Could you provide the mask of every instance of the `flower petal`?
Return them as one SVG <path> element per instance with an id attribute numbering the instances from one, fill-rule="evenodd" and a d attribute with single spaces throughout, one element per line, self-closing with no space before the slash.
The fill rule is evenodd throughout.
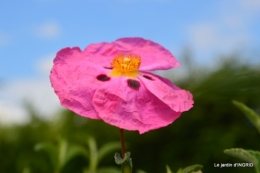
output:
<path id="1" fill-rule="evenodd" d="M 115 45 L 119 52 L 134 54 L 141 56 L 141 65 L 139 69 L 142 70 L 160 70 L 173 68 L 179 66 L 180 64 L 170 52 L 170 51 L 166 49 L 160 45 L 152 41 L 143 39 L 143 38 L 134 37 L 132 38 L 123 38 L 119 39 L 112 43 Z"/>
<path id="2" fill-rule="evenodd" d="M 89 44 L 91 45 L 87 46 L 83 52 L 85 57 L 88 57 L 90 62 L 97 63 L 101 66 L 106 67 L 111 67 L 111 63 L 115 56 L 119 54 L 120 53 L 116 46 L 110 43 L 104 42 L 100 42 L 102 43 Z"/>
<path id="3" fill-rule="evenodd" d="M 108 79 L 103 76 L 108 73 L 108 70 L 100 67 L 94 64 L 87 61 L 81 60 L 85 58 L 77 48 L 70 49 L 66 48 L 59 52 L 54 60 L 54 65 L 51 71 L 50 78 L 52 86 L 59 98 L 62 105 L 80 115 L 95 119 L 100 119 L 92 104 L 92 100 L 94 93 L 97 88 L 105 83 Z M 97 75 L 101 75 L 101 80 L 99 76 Z"/>
<path id="4" fill-rule="evenodd" d="M 118 50 L 112 44 L 103 42 L 104 43 L 92 44 L 86 47 L 84 51 L 81 51 L 79 47 L 67 48 L 65 48 L 61 50 L 57 53 L 56 57 L 53 62 L 58 62 L 62 63 L 63 62 L 76 63 L 87 62 L 92 63 L 101 67 L 111 67 L 111 63 L 113 58 L 118 54 L 117 52 Z"/>
<path id="5" fill-rule="evenodd" d="M 93 104 L 101 119 L 103 119 L 105 122 L 123 129 L 130 130 L 138 130 L 141 134 L 150 130 L 155 129 L 169 125 L 171 123 L 180 116 L 181 112 L 174 112 L 171 108 L 161 101 L 145 88 L 141 82 L 138 89 L 130 87 L 128 83 L 128 79 L 123 77 L 117 77 L 119 78 L 114 78 L 108 83 L 106 83 L 97 89 L 94 95 L 93 100 Z"/>
<path id="6" fill-rule="evenodd" d="M 168 79 L 146 72 L 141 72 L 145 75 L 151 76 L 154 80 L 149 80 L 146 78 L 140 76 L 138 77 L 145 87 L 159 99 L 167 105 L 173 110 L 177 112 L 181 112 L 189 110 L 193 105 L 194 101 L 193 103 L 192 95 L 189 91 L 183 90 L 171 83 Z"/>

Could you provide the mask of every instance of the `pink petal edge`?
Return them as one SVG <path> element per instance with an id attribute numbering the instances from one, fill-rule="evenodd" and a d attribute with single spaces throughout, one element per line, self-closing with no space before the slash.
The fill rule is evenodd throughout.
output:
<path id="1" fill-rule="evenodd" d="M 142 77 L 138 77 L 140 81 L 144 84 L 145 87 L 159 99 L 166 104 L 173 110 L 177 112 L 181 112 L 186 111 L 193 107 L 193 103 L 194 103 L 192 96 L 192 95 L 189 91 L 183 90 L 176 86 L 171 82 L 168 79 L 146 72 L 145 74 L 152 77 L 153 81 Z"/>

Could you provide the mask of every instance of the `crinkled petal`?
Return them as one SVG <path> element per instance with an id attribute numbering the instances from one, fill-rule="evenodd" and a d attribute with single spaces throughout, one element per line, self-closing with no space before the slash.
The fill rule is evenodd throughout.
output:
<path id="1" fill-rule="evenodd" d="M 83 52 L 84 56 L 89 58 L 89 62 L 90 61 L 94 63 L 98 63 L 100 66 L 107 67 L 111 67 L 111 63 L 115 56 L 119 54 L 120 53 L 116 46 L 111 43 L 101 42 L 102 43 L 89 44 L 91 45 L 87 46 Z"/>
<path id="2" fill-rule="evenodd" d="M 118 54 L 118 50 L 112 44 L 103 42 L 104 43 L 92 44 L 86 47 L 84 51 L 81 51 L 79 47 L 67 48 L 65 48 L 61 50 L 57 53 L 55 60 L 54 58 L 54 63 L 60 63 L 64 62 L 77 63 L 77 64 L 87 62 L 92 63 L 99 66 L 100 67 L 111 67 L 111 63 L 114 57 Z"/>
<path id="3" fill-rule="evenodd" d="M 101 66 L 106 67 L 111 67 L 111 63 L 114 57 L 121 53 L 125 54 L 129 54 L 138 55 L 141 57 L 141 64 L 138 70 L 161 70 L 173 68 L 179 66 L 180 64 L 170 52 L 166 49 L 160 45 L 152 41 L 143 39 L 143 38 L 134 37 L 132 38 L 122 38 L 110 43 L 104 42 L 99 43 L 91 44 L 84 49 L 86 50 L 82 51 L 78 48 L 74 48 L 73 51 L 74 55 L 79 54 L 77 61 L 88 61 L 93 63 L 97 63 Z M 67 48 L 59 53 L 61 57 L 65 54 L 67 54 Z M 76 60 L 77 56 L 74 56 Z"/>
<path id="4" fill-rule="evenodd" d="M 106 83 L 97 89 L 94 95 L 93 100 L 93 104 L 98 113 L 100 118 L 104 120 L 107 123 L 118 127 L 123 129 L 130 130 L 138 130 L 141 134 L 150 130 L 155 129 L 169 125 L 171 123 L 180 116 L 181 112 L 176 112 L 156 97 L 150 92 L 141 83 L 139 89 L 134 89 L 128 86 L 127 79 L 123 77 L 114 78 L 114 79 L 108 83 Z"/>
<path id="5" fill-rule="evenodd" d="M 144 84 L 145 87 L 159 99 L 167 105 L 173 110 L 177 112 L 181 112 L 186 111 L 193 107 L 193 103 L 194 103 L 192 95 L 189 91 L 183 90 L 171 83 L 168 79 L 147 72 L 143 72 L 142 71 L 143 75 L 149 76 L 153 79 L 148 79 L 144 77 L 140 76 L 138 77 L 140 81 Z"/>
<path id="6" fill-rule="evenodd" d="M 100 86 L 104 84 L 104 81 L 97 80 L 97 76 L 100 74 L 105 74 L 109 72 L 107 70 L 87 61 L 78 61 L 79 58 L 84 58 L 80 53 L 79 49 L 75 48 L 71 49 L 67 48 L 60 51 L 54 60 L 54 65 L 51 71 L 50 78 L 52 86 L 55 92 L 58 96 L 62 105 L 80 115 L 91 118 L 96 119 L 100 119 L 95 109 L 92 104 L 92 100 L 95 90 Z"/>
<path id="7" fill-rule="evenodd" d="M 115 45 L 119 52 L 134 54 L 141 56 L 141 65 L 139 69 L 140 70 L 145 70 L 143 71 L 152 70 L 160 70 L 173 68 L 179 66 L 180 64 L 170 52 L 170 51 L 166 49 L 160 45 L 150 40 L 146 40 L 142 38 L 134 37 L 132 38 L 123 38 L 119 39 L 112 43 Z"/>

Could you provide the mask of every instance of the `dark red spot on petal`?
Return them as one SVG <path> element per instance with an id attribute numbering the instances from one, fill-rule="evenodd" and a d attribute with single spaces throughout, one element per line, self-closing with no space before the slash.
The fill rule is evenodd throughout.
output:
<path id="1" fill-rule="evenodd" d="M 149 80 L 153 80 L 153 78 L 149 76 L 145 75 L 143 75 L 143 77 Z"/>
<path id="2" fill-rule="evenodd" d="M 110 67 L 105 67 L 103 68 L 112 70 L 114 68 Z"/>
<path id="3" fill-rule="evenodd" d="M 127 82 L 128 86 L 133 89 L 138 90 L 140 86 L 140 82 L 136 80 L 130 79 L 128 79 Z"/>
<path id="4" fill-rule="evenodd" d="M 109 81 L 110 80 L 110 76 L 109 78 L 108 76 L 104 74 L 101 74 L 96 77 L 96 78 L 101 81 Z"/>

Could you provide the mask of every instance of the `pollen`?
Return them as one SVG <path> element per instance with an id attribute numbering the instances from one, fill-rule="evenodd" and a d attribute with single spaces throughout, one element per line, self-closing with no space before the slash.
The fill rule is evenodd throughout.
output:
<path id="1" fill-rule="evenodd" d="M 139 68 L 141 63 L 141 59 L 140 56 L 129 54 L 130 55 L 118 54 L 113 60 L 111 64 L 112 68 L 113 66 L 113 71 L 111 72 L 111 76 L 124 76 L 135 77 L 138 73 L 138 68 Z"/>

